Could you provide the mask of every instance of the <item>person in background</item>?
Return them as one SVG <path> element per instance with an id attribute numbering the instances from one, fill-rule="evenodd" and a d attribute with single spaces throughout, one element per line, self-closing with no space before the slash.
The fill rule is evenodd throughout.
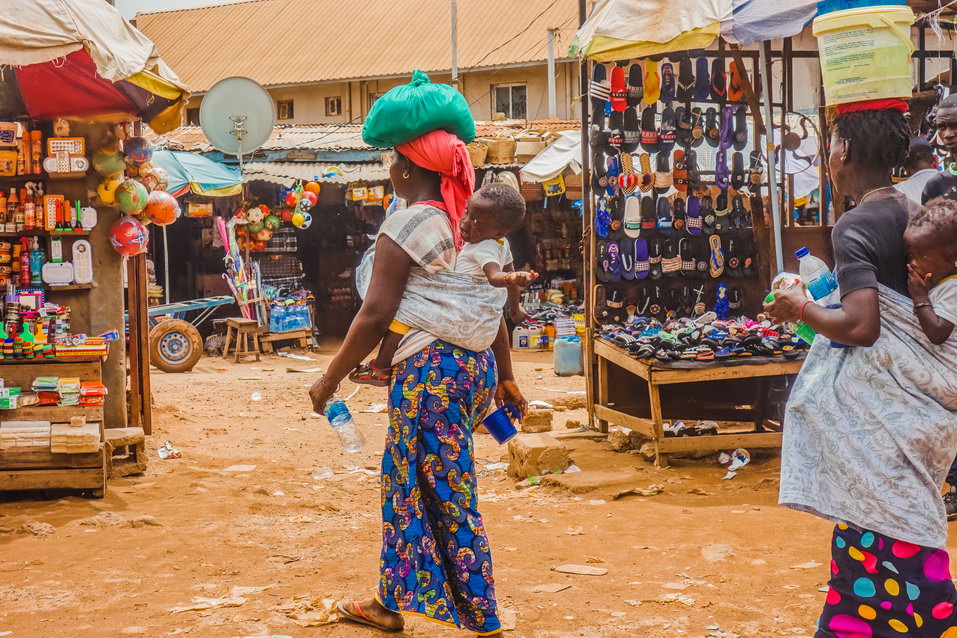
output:
<path id="1" fill-rule="evenodd" d="M 907 179 L 894 187 L 903 193 L 912 201 L 917 204 L 923 203 L 923 193 L 928 181 L 938 174 L 938 159 L 928 141 L 924 138 L 913 138 L 911 142 L 907 157 L 903 165 Z"/>
<path id="2" fill-rule="evenodd" d="M 928 180 L 922 195 L 921 203 L 925 203 L 937 197 L 946 197 L 950 199 L 957 199 L 957 153 L 957 94 L 951 94 L 943 99 L 938 106 L 935 121 L 937 128 L 937 142 L 947 150 L 949 157 L 945 160 L 942 172 Z"/>
<path id="3" fill-rule="evenodd" d="M 908 295 L 908 261 L 904 235 L 914 204 L 892 186 L 891 173 L 906 160 L 910 138 L 903 100 L 839 105 L 831 136 L 829 167 L 836 191 L 850 195 L 858 206 L 840 217 L 832 234 L 842 306 L 833 310 L 809 301 L 803 286 L 781 292 L 764 308 L 776 322 L 802 320 L 818 333 L 787 403 L 782 451 L 779 504 L 834 521 L 828 589 L 815 638 L 904 635 L 940 638 L 957 635 L 957 589 L 951 579 L 945 511 L 938 491 L 957 449 L 957 344 L 932 345 L 922 333 L 915 313 L 922 312 Z M 850 347 L 832 348 L 832 340 Z"/>

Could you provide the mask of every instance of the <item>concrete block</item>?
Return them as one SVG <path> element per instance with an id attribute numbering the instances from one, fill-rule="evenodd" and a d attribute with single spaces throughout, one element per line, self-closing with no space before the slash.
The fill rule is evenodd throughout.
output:
<path id="1" fill-rule="evenodd" d="M 514 478 L 520 480 L 535 476 L 562 471 L 568 468 L 570 462 L 567 450 L 563 444 L 547 434 L 519 434 L 509 442 L 509 462 L 508 475 Z"/>
<path id="2" fill-rule="evenodd" d="M 552 431 L 553 412 L 545 410 L 529 410 L 521 427 L 522 432 L 529 433 L 539 433 Z"/>

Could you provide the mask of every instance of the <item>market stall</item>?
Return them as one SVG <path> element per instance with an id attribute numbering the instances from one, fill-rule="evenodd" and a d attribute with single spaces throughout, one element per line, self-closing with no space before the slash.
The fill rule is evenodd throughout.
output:
<path id="1" fill-rule="evenodd" d="M 637 430 L 654 440 L 659 464 L 667 464 L 667 453 L 781 446 L 779 402 L 786 397 L 788 383 L 799 370 L 807 344 L 783 326 L 773 326 L 758 315 L 773 276 L 783 263 L 776 158 L 765 150 L 766 125 L 784 119 L 785 104 L 772 98 L 770 59 L 763 44 L 753 51 L 715 41 L 722 20 L 701 4 L 675 32 L 647 38 L 623 37 L 624 32 L 644 34 L 650 15 L 638 15 L 630 2 L 607 2 L 579 32 L 579 46 L 588 57 L 589 113 L 582 131 L 588 140 L 580 161 L 586 169 L 586 290 L 589 327 L 586 349 L 590 414 L 604 432 L 610 423 Z M 739 22 L 724 35 L 737 44 L 750 44 Z"/>
<path id="2" fill-rule="evenodd" d="M 14 67 L 0 79 L 0 221 L 0 285 L 4 290 L 2 317 L 3 358 L 0 362 L 0 490 L 63 488 L 84 489 L 101 498 L 108 476 L 144 471 L 143 438 L 150 428 L 149 376 L 145 345 L 145 250 L 148 239 L 144 224 L 129 213 L 164 224 L 175 219 L 175 199 L 160 188 L 164 175 L 150 170 L 143 140 L 134 136 L 129 121 L 142 118 L 160 131 L 177 126 L 188 92 L 157 56 L 152 44 L 107 4 L 88 0 L 24 3 L 0 29 L 0 64 Z M 128 310 L 128 348 L 124 346 L 124 304 Z"/>

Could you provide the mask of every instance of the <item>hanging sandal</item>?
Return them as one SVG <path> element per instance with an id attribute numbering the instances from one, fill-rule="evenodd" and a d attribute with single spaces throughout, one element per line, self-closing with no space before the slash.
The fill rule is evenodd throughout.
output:
<path id="1" fill-rule="evenodd" d="M 716 220 L 716 216 L 714 212 L 712 198 L 710 195 L 706 195 L 701 198 L 701 208 L 700 212 L 703 224 L 705 234 L 710 235 L 714 234 L 714 224 Z"/>
<path id="2" fill-rule="evenodd" d="M 623 139 L 621 148 L 624 153 L 632 153 L 638 150 L 640 146 L 641 135 L 640 130 L 640 121 L 636 108 L 630 107 L 623 113 Z"/>
<path id="3" fill-rule="evenodd" d="M 629 240 L 625 240 L 620 243 L 621 257 L 621 275 L 624 280 L 630 281 L 635 279 L 635 256 L 634 251 L 635 249 L 634 242 Z"/>
<path id="4" fill-rule="evenodd" d="M 662 268 L 663 274 L 667 277 L 673 276 L 681 271 L 682 265 L 682 261 L 675 244 L 673 240 L 664 240 L 662 258 Z"/>
<path id="5" fill-rule="evenodd" d="M 692 130 L 689 112 L 684 106 L 680 106 L 675 109 L 675 119 L 677 127 L 676 132 L 676 140 L 677 144 L 683 147 L 689 146 L 692 141 Z"/>
<path id="6" fill-rule="evenodd" d="M 717 148 L 720 142 L 720 125 L 718 119 L 718 113 L 717 109 L 713 107 L 709 107 L 705 113 L 705 139 L 710 147 Z"/>
<path id="7" fill-rule="evenodd" d="M 619 177 L 619 186 L 622 193 L 626 196 L 633 194 L 637 188 L 638 184 L 638 178 L 634 171 L 633 158 L 631 154 L 626 152 L 621 154 L 620 159 L 621 174 Z"/>
<path id="8" fill-rule="evenodd" d="M 620 244 L 616 241 L 610 241 L 607 248 L 609 279 L 610 282 L 620 282 L 622 277 L 621 272 L 622 267 L 621 260 L 621 251 Z"/>
<path id="9" fill-rule="evenodd" d="M 634 245 L 635 263 L 635 277 L 639 280 L 643 280 L 649 277 L 651 265 L 649 259 L 648 241 L 643 238 L 635 239 Z"/>
<path id="10" fill-rule="evenodd" d="M 652 230 L 656 228 L 657 224 L 656 206 L 654 198 L 649 195 L 643 196 L 640 204 L 641 216 L 641 230 Z"/>
<path id="11" fill-rule="evenodd" d="M 716 233 L 723 234 L 730 230 L 731 221 L 730 214 L 731 209 L 729 203 L 728 195 L 727 191 L 722 191 L 717 195 L 715 214 L 715 221 L 714 228 Z"/>
<path id="12" fill-rule="evenodd" d="M 711 254 L 709 267 L 709 271 L 712 278 L 717 279 L 724 273 L 725 262 L 723 250 L 720 237 L 716 235 L 712 235 L 709 239 Z M 720 318 L 722 314 L 718 313 Z"/>
<path id="13" fill-rule="evenodd" d="M 670 107 L 675 98 L 676 83 L 675 78 L 673 64 L 668 62 L 661 65 L 661 83 L 660 100 L 666 107 Z"/>
<path id="14" fill-rule="evenodd" d="M 623 113 L 619 112 L 612 112 L 608 119 L 609 126 L 608 137 L 608 150 L 606 152 L 617 154 L 620 150 L 624 142 L 624 120 Z"/>
<path id="15" fill-rule="evenodd" d="M 703 55 L 696 60 L 695 67 L 695 72 L 694 101 L 699 102 L 704 102 L 708 100 L 711 94 L 711 76 L 708 61 Z"/>
<path id="16" fill-rule="evenodd" d="M 656 125 L 656 110 L 654 106 L 648 106 L 643 110 L 641 118 L 641 148 L 648 153 L 653 153 L 658 151 L 658 138 L 659 134 Z"/>
<path id="17" fill-rule="evenodd" d="M 659 99 L 661 92 L 661 82 L 658 70 L 658 62 L 650 58 L 645 61 L 644 87 L 643 102 L 648 105 L 655 104 Z"/>
<path id="18" fill-rule="evenodd" d="M 599 284 L 593 288 L 592 311 L 593 319 L 597 325 L 602 325 L 607 314 L 606 297 L 606 290 L 604 286 Z"/>
<path id="19" fill-rule="evenodd" d="M 710 96 L 714 102 L 724 102 L 727 95 L 727 78 L 725 70 L 725 64 L 724 59 L 719 57 L 712 62 Z"/>
<path id="20" fill-rule="evenodd" d="M 752 194 L 759 195 L 761 185 L 763 182 L 763 175 L 764 171 L 761 154 L 760 150 L 753 150 L 750 155 L 749 179 L 750 185 L 749 189 Z"/>
<path id="21" fill-rule="evenodd" d="M 740 106 L 736 111 L 734 115 L 735 121 L 733 145 L 736 151 L 743 151 L 747 145 L 749 138 L 749 133 L 747 123 L 747 113 L 748 109 L 744 106 Z"/>
<path id="22" fill-rule="evenodd" d="M 623 231 L 625 235 L 631 238 L 636 238 L 640 236 L 641 228 L 640 196 L 636 194 L 626 197 L 623 220 Z"/>
<path id="23" fill-rule="evenodd" d="M 677 137 L 677 123 L 674 110 L 667 106 L 662 113 L 660 130 L 658 137 L 658 153 L 669 154 L 674 149 Z"/>
<path id="24" fill-rule="evenodd" d="M 685 229 L 686 225 L 687 216 L 685 200 L 681 197 L 676 196 L 672 202 L 673 208 L 673 228 L 677 231 L 681 231 Z"/>
<path id="25" fill-rule="evenodd" d="M 731 187 L 737 191 L 740 191 L 744 187 L 746 179 L 744 168 L 744 159 L 742 153 L 738 152 L 734 152 L 732 156 L 732 166 L 730 182 Z"/>
<path id="26" fill-rule="evenodd" d="M 665 197 L 660 197 L 657 202 L 656 208 L 657 228 L 664 231 L 670 231 L 673 227 L 672 207 L 670 201 Z"/>
<path id="27" fill-rule="evenodd" d="M 656 159 L 657 165 L 654 180 L 654 186 L 658 194 L 666 194 L 672 187 L 674 182 L 669 160 L 670 154 L 659 152 Z"/>
<path id="28" fill-rule="evenodd" d="M 612 69 L 610 82 L 611 86 L 610 101 L 614 112 L 623 112 L 627 107 L 627 99 L 628 95 L 623 68 L 616 64 Z"/>
<path id="29" fill-rule="evenodd" d="M 604 107 L 605 103 L 609 102 L 611 97 L 611 85 L 607 78 L 607 67 L 601 63 L 594 66 L 592 78 L 589 89 L 590 96 L 592 101 L 592 111 L 596 113 L 604 112 Z"/>
<path id="30" fill-rule="evenodd" d="M 609 201 L 607 197 L 603 196 L 599 198 L 595 218 L 595 229 L 596 235 L 600 238 L 607 238 L 610 230 L 611 222 L 611 215 L 609 209 Z"/>
<path id="31" fill-rule="evenodd" d="M 692 195 L 687 198 L 686 203 L 687 214 L 686 227 L 689 234 L 693 236 L 700 236 L 703 232 L 703 221 L 700 215 L 700 199 L 696 196 Z"/>
<path id="32" fill-rule="evenodd" d="M 633 63 L 629 69 L 627 91 L 627 103 L 629 107 L 638 107 L 641 103 L 644 91 L 643 84 L 643 71 L 639 63 Z"/>
<path id="33" fill-rule="evenodd" d="M 608 252 L 608 241 L 604 240 L 598 240 L 596 247 L 596 259 L 597 263 L 596 276 L 600 282 L 607 283 L 611 281 L 610 262 Z"/>
<path id="34" fill-rule="evenodd" d="M 679 63 L 679 72 L 676 81 L 676 97 L 678 101 L 685 102 L 689 102 L 694 98 L 695 77 L 693 73 L 693 63 L 690 56 L 684 56 Z"/>
<path id="35" fill-rule="evenodd" d="M 641 171 L 639 178 L 639 188 L 641 192 L 646 193 L 652 189 L 654 185 L 654 175 L 651 169 L 650 160 L 650 156 L 647 152 L 640 155 L 639 160 Z"/>
<path id="36" fill-rule="evenodd" d="M 701 185 L 701 177 L 700 170 L 697 163 L 697 151 L 690 149 L 686 153 L 685 158 L 685 162 L 688 178 L 688 190 L 690 191 L 699 189 Z"/>
<path id="37" fill-rule="evenodd" d="M 688 174 L 685 162 L 686 151 L 680 150 L 675 151 L 673 165 L 672 179 L 674 187 L 681 193 L 686 193 L 688 190 Z"/>
<path id="38" fill-rule="evenodd" d="M 651 279 L 661 279 L 663 275 L 662 266 L 662 252 L 661 241 L 658 239 L 652 239 L 649 244 L 649 254 L 650 270 L 649 270 Z"/>
<path id="39" fill-rule="evenodd" d="M 386 387 L 390 384 L 392 376 L 392 372 L 391 368 L 385 369 L 379 369 L 375 367 L 374 362 L 370 362 L 356 367 L 348 376 L 349 380 L 356 384 L 370 385 L 377 387 Z"/>
<path id="40" fill-rule="evenodd" d="M 740 278 L 743 274 L 741 259 L 738 250 L 738 243 L 733 237 L 728 240 L 727 261 L 727 272 L 731 277 Z"/>
<path id="41" fill-rule="evenodd" d="M 691 277 L 695 275 L 697 266 L 696 261 L 692 255 L 691 246 L 691 240 L 686 237 L 679 240 L 678 247 L 679 255 L 681 259 L 681 274 L 687 277 Z"/>
<path id="42" fill-rule="evenodd" d="M 715 154 L 715 185 L 722 190 L 726 190 L 730 185 L 730 171 L 727 162 L 727 152 L 724 148 L 720 148 Z"/>
<path id="43" fill-rule="evenodd" d="M 742 196 L 736 195 L 732 201 L 732 208 L 731 212 L 732 228 L 739 231 L 743 231 L 749 229 L 749 212 L 745 209 Z"/>
<path id="44" fill-rule="evenodd" d="M 743 97 L 743 87 L 741 73 L 736 62 L 732 61 L 729 66 L 728 81 L 728 88 L 727 92 L 728 100 L 732 102 L 740 102 Z"/>

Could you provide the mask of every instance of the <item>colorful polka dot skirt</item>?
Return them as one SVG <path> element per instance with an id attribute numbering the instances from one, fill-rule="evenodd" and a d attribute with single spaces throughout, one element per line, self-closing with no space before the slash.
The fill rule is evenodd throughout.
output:
<path id="1" fill-rule="evenodd" d="M 831 577 L 824 610 L 819 621 L 816 638 L 882 638 L 902 635 L 932 638 L 957 638 L 957 589 L 951 579 L 948 553 L 942 549 L 924 547 L 897 540 L 869 531 L 859 531 L 839 524 L 835 529 L 832 548 Z"/>

